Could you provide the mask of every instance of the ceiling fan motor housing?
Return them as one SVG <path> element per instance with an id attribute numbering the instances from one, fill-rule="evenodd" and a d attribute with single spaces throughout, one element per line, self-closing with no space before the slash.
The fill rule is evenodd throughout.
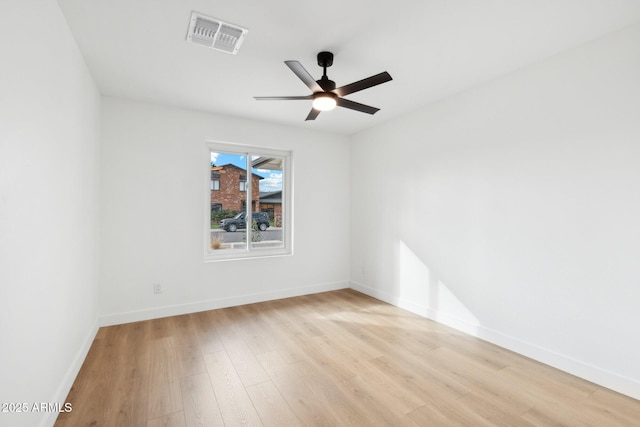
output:
<path id="1" fill-rule="evenodd" d="M 325 92 L 329 92 L 335 89 L 336 85 L 334 81 L 331 80 L 325 75 L 319 80 L 316 81 Z"/>

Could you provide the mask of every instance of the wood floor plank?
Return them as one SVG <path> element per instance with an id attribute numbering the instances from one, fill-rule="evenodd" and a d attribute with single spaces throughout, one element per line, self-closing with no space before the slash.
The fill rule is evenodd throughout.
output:
<path id="1" fill-rule="evenodd" d="M 566 403 L 566 396 L 556 401 L 542 399 L 535 407 L 523 414 L 522 418 L 535 425 L 547 425 L 551 423 L 573 426 L 593 426 L 624 427 L 640 425 L 640 408 L 635 400 L 604 389 L 600 389 L 590 395 L 583 397 L 576 395 L 574 400 L 570 400 L 571 404 Z M 601 397 L 609 394 L 614 396 L 616 404 L 612 404 L 602 401 Z"/>
<path id="2" fill-rule="evenodd" d="M 113 370 L 117 393 L 121 396 L 113 401 L 116 410 L 115 425 L 144 426 L 148 420 L 147 405 L 147 400 L 143 397 L 149 394 L 149 373 L 152 348 L 150 344 L 150 326 L 148 322 L 138 322 L 127 325 L 126 338 L 126 343 L 121 344 L 119 353 L 124 358 L 122 368 Z"/>
<path id="3" fill-rule="evenodd" d="M 215 323 L 212 319 L 213 315 L 213 311 L 193 313 L 189 315 L 197 338 L 199 348 L 203 354 L 212 353 L 219 351 L 224 351 L 224 347 L 217 331 L 215 327 Z"/>
<path id="4" fill-rule="evenodd" d="M 371 368 L 367 361 L 362 363 L 369 366 L 363 366 L 363 374 L 355 377 L 349 380 L 353 385 L 365 390 L 380 401 L 384 406 L 388 406 L 393 413 L 399 417 L 403 416 L 424 405 L 425 403 L 422 399 L 400 386 L 384 373 Z"/>
<path id="5" fill-rule="evenodd" d="M 417 426 L 436 426 L 459 427 L 493 427 L 492 423 L 481 415 L 460 404 L 457 400 L 444 399 L 436 403 L 430 402 L 408 414 L 408 418 L 412 420 Z"/>
<path id="6" fill-rule="evenodd" d="M 274 384 L 270 380 L 262 383 L 247 387 L 247 391 L 265 427 L 279 427 L 284 426 L 291 427 L 302 426 L 302 425 L 291 409 Z"/>
<path id="7" fill-rule="evenodd" d="M 266 338 L 270 339 L 274 348 L 284 359 L 288 363 L 294 363 L 298 361 L 305 360 L 308 356 L 298 344 L 298 338 L 285 326 L 292 320 L 286 318 L 274 302 L 271 301 L 261 304 L 262 322 L 268 328 L 265 332 Z"/>
<path id="8" fill-rule="evenodd" d="M 626 427 L 640 424 L 640 402 L 494 345 L 345 288 L 336 291 L 108 327 L 99 330 L 67 398 L 74 411 L 59 414 L 56 427 L 92 425 L 139 427 L 150 426 L 282 425 L 327 426 L 355 425 L 372 426 L 563 426 Z"/>
<path id="9" fill-rule="evenodd" d="M 563 381 L 563 376 L 554 377 L 553 372 L 558 371 L 548 367 L 542 372 L 534 372 L 537 374 L 532 376 L 532 372 L 516 366 L 509 366 L 499 371 L 496 375 L 499 379 L 516 384 L 526 382 L 528 386 L 528 392 L 542 400 L 561 401 L 571 405 L 578 402 L 592 393 L 590 390 L 591 385 L 587 381 L 579 382 L 567 382 Z"/>
<path id="10" fill-rule="evenodd" d="M 274 342 L 269 338 L 272 334 L 268 323 L 265 325 L 265 317 L 260 309 L 260 304 L 252 304 L 244 306 L 237 307 L 243 315 L 246 321 L 245 326 L 240 331 L 243 338 L 253 353 L 255 355 L 274 350 Z"/>
<path id="11" fill-rule="evenodd" d="M 271 378 L 272 374 L 285 367 L 289 365 L 288 364 L 278 351 L 271 351 L 257 355 L 256 357 L 266 373 L 267 373 Z"/>
<path id="12" fill-rule="evenodd" d="M 361 322 L 350 320 L 350 316 L 343 313 L 335 314 L 332 319 L 337 326 L 349 334 L 349 340 L 358 342 L 367 347 L 370 348 L 372 353 L 377 353 L 382 356 L 389 355 L 396 353 L 401 353 L 400 356 L 406 352 L 400 347 L 390 342 L 386 341 L 384 337 L 381 337 L 377 334 L 371 331 Z"/>
<path id="13" fill-rule="evenodd" d="M 476 393 L 494 400 L 499 401 L 513 410 L 515 414 L 519 415 L 529 410 L 540 401 L 527 390 L 513 385 L 498 378 L 499 372 L 493 364 L 485 364 L 484 360 L 465 357 L 445 347 L 441 347 L 429 353 L 428 363 L 437 370 L 447 374 Z"/>
<path id="14" fill-rule="evenodd" d="M 470 393 L 472 389 L 460 383 L 454 378 L 433 369 L 426 364 L 418 361 L 408 359 L 404 360 L 393 359 L 385 356 L 377 359 L 371 360 L 370 363 L 390 377 L 400 382 L 402 386 L 408 389 L 418 397 L 426 402 L 436 402 L 442 398 L 449 398 L 456 399 Z"/>
<path id="15" fill-rule="evenodd" d="M 262 367 L 249 347 L 240 335 L 232 334 L 226 334 L 222 337 L 226 352 L 243 384 L 246 387 L 266 381 L 270 378 L 264 371 Z"/>
<path id="16" fill-rule="evenodd" d="M 206 373 L 206 367 L 204 361 L 203 355 L 198 345 L 185 345 L 176 347 L 176 354 L 179 366 L 179 378 L 203 373 Z"/>
<path id="17" fill-rule="evenodd" d="M 427 349 L 437 348 L 443 344 L 442 340 L 438 339 L 437 335 L 429 334 L 425 334 L 423 329 L 414 328 L 413 322 L 400 320 L 403 317 L 395 317 L 386 315 L 370 309 L 366 310 L 360 308 L 353 311 L 345 310 L 334 314 L 332 318 L 350 324 L 355 324 L 360 326 L 364 330 L 382 339 L 387 343 L 392 346 L 401 348 L 405 351 L 411 351 L 418 354 Z"/>
<path id="18" fill-rule="evenodd" d="M 207 373 L 204 373 L 182 378 L 180 382 L 183 400 L 185 424 L 187 427 L 196 426 L 224 426 L 224 424 L 212 386 Z"/>
<path id="19" fill-rule="evenodd" d="M 205 357 L 205 361 L 213 390 L 221 412 L 225 426 L 261 426 L 262 423 L 249 397 L 243 384 L 226 352 L 209 353 Z"/>
<path id="20" fill-rule="evenodd" d="M 340 425 L 340 419 L 335 416 L 332 412 L 327 410 L 327 403 L 323 398 L 318 398 L 313 386 L 295 371 L 289 364 L 269 372 L 273 382 L 296 416 L 305 426 L 330 427 Z"/>
<path id="21" fill-rule="evenodd" d="M 603 425 L 610 427 L 616 426 L 613 424 L 598 424 L 584 416 L 576 405 L 564 405 L 559 402 L 554 402 L 544 401 L 532 408 L 520 417 L 535 426 L 552 426 L 579 427 L 597 427 Z"/>
<path id="22" fill-rule="evenodd" d="M 331 376 L 336 381 L 340 382 L 354 377 L 357 374 L 352 370 L 348 364 L 339 363 L 339 359 L 343 359 L 342 355 L 333 348 L 326 345 L 321 336 L 311 338 L 305 346 L 305 349 L 308 355 L 307 360 L 312 360 L 322 369 L 324 373 Z"/>
<path id="23" fill-rule="evenodd" d="M 59 415 L 56 425 L 63 426 L 71 426 L 75 424 L 76 420 L 81 419 L 85 425 L 97 425 L 103 423 L 109 418 L 115 404 L 109 397 L 110 391 L 113 387 L 109 366 L 109 362 L 117 357 L 118 348 L 107 337 L 109 331 L 103 331 L 100 339 L 95 340 L 91 347 L 65 402 L 70 402 L 73 406 L 73 411 Z M 94 396 L 91 400 L 84 399 L 85 396 Z"/>
<path id="24" fill-rule="evenodd" d="M 351 352 L 352 346 L 343 346 L 333 340 L 333 336 L 325 336 L 313 338 L 318 345 L 334 364 L 342 366 L 354 375 L 346 379 L 346 382 L 352 381 L 354 386 L 361 385 L 374 395 L 380 397 L 384 396 L 383 401 L 390 406 L 395 414 L 399 416 L 403 416 L 426 403 L 421 400 L 401 387 L 382 371 L 377 369 L 366 360 L 357 356 L 357 352 Z"/>
<path id="25" fill-rule="evenodd" d="M 386 353 L 381 350 L 380 346 L 371 345 L 359 339 L 354 339 L 353 334 L 354 329 L 350 328 L 345 328 L 344 320 L 338 316 L 330 317 L 323 315 L 319 318 L 321 327 L 323 334 L 319 338 L 328 337 L 342 348 L 348 349 L 349 352 L 364 360 L 374 359 L 385 355 Z"/>
<path id="26" fill-rule="evenodd" d="M 640 420 L 640 406 L 638 400 L 625 396 L 600 386 L 595 392 L 590 395 L 585 403 L 588 409 L 600 412 L 610 419 L 614 419 L 621 425 L 632 425 Z"/>
<path id="27" fill-rule="evenodd" d="M 315 321 L 317 317 L 314 312 L 310 312 L 308 309 L 297 304 L 294 298 L 279 300 L 271 302 L 278 307 L 275 313 L 276 315 L 285 314 L 284 321 L 288 323 L 292 317 L 296 319 L 295 324 L 307 336 L 311 337 L 321 335 L 323 333 Z"/>
<path id="28" fill-rule="evenodd" d="M 248 386 L 263 382 L 269 379 L 246 342 L 241 331 L 244 325 L 250 323 L 245 313 L 237 308 L 232 307 L 220 310 L 215 320 L 218 327 L 218 334 L 225 350 L 244 386 Z"/>
<path id="29" fill-rule="evenodd" d="M 374 419 L 366 412 L 359 411 L 348 396 L 328 374 L 322 372 L 312 361 L 300 361 L 275 372 L 272 377 L 274 383 L 289 404 L 296 415 L 305 425 L 322 426 L 334 426 L 344 424 L 363 425 L 377 425 Z"/>
<path id="30" fill-rule="evenodd" d="M 520 417 L 522 414 L 519 409 L 514 408 L 504 402 L 488 397 L 486 393 L 473 391 L 458 399 L 457 403 L 457 407 L 461 408 L 465 408 L 465 411 L 475 413 L 482 418 L 490 422 L 492 426 L 505 427 L 533 427 L 532 423 Z"/>
<path id="31" fill-rule="evenodd" d="M 351 399 L 353 403 L 359 407 L 361 411 L 369 414 L 375 421 L 376 425 L 401 426 L 413 427 L 414 423 L 405 417 L 406 413 L 404 408 L 398 407 L 390 401 L 388 393 L 381 389 L 372 386 L 361 378 L 357 376 L 337 384 Z"/>
<path id="32" fill-rule="evenodd" d="M 185 427 L 185 420 L 184 415 L 182 411 L 176 412 L 159 417 L 149 420 L 147 427 Z"/>
<path id="33" fill-rule="evenodd" d="M 180 387 L 180 368 L 173 337 L 168 336 L 153 341 L 150 359 L 148 406 L 148 417 L 151 419 L 161 417 L 183 409 L 182 398 Z"/>
<path id="34" fill-rule="evenodd" d="M 151 339 L 158 339 L 170 337 L 172 333 L 172 329 L 171 324 L 172 321 L 170 317 L 166 317 L 162 318 L 155 319 L 150 322 L 151 328 Z"/>
<path id="35" fill-rule="evenodd" d="M 302 379 L 318 400 L 325 403 L 324 407 L 326 411 L 331 412 L 335 417 L 343 423 L 364 426 L 371 426 L 384 425 L 384 423 L 374 417 L 370 410 L 366 411 L 359 410 L 355 400 L 351 394 L 346 392 L 340 385 L 340 383 L 336 383 L 332 376 L 318 365 L 312 361 L 302 361 L 292 365 L 287 369 L 292 369 L 298 377 Z"/>
<path id="36" fill-rule="evenodd" d="M 198 346 L 199 344 L 195 328 L 192 321 L 192 317 L 188 315 L 171 316 L 168 319 L 169 334 L 174 338 L 174 344 L 178 347 Z"/>

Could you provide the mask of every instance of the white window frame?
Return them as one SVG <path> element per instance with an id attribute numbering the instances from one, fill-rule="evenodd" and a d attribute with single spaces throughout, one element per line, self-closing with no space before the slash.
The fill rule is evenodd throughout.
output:
<path id="1" fill-rule="evenodd" d="M 204 157 L 206 165 L 204 171 L 206 176 L 204 214 L 204 262 L 222 261 L 279 256 L 288 256 L 293 254 L 293 152 L 285 150 L 218 141 L 207 141 L 205 145 L 206 153 Z M 283 218 L 282 227 L 282 246 L 270 248 L 253 248 L 251 244 L 251 227 L 246 227 L 247 239 L 245 248 L 239 249 L 211 250 L 211 191 L 210 187 L 211 175 L 211 152 L 245 155 L 246 161 L 247 179 L 252 178 L 251 155 L 279 157 L 283 159 L 283 173 L 282 196 L 283 202 L 282 214 Z M 253 185 L 246 185 L 245 200 L 252 200 Z M 245 214 L 250 214 L 252 203 L 246 203 Z"/>

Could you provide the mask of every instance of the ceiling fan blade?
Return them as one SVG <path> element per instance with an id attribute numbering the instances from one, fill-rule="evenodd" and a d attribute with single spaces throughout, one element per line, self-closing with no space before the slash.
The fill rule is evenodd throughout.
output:
<path id="1" fill-rule="evenodd" d="M 366 105 L 349 100 L 342 98 L 338 98 L 336 101 L 338 106 L 369 114 L 375 114 L 380 109 Z"/>
<path id="2" fill-rule="evenodd" d="M 323 90 L 308 72 L 302 65 L 299 61 L 285 61 L 285 63 L 312 91 L 313 92 L 323 92 Z"/>
<path id="3" fill-rule="evenodd" d="M 376 75 L 372 76 L 350 84 L 340 87 L 332 91 L 333 92 L 340 96 L 343 96 L 359 91 L 384 83 L 393 80 L 389 73 L 385 71 Z"/>
<path id="4" fill-rule="evenodd" d="M 312 99 L 312 95 L 307 95 L 309 96 L 274 96 L 258 97 L 254 97 L 254 99 L 259 100 L 308 100 Z"/>
<path id="5" fill-rule="evenodd" d="M 312 108 L 305 120 L 305 121 L 314 120 L 315 120 L 318 115 L 320 114 L 320 110 L 317 110 Z"/>

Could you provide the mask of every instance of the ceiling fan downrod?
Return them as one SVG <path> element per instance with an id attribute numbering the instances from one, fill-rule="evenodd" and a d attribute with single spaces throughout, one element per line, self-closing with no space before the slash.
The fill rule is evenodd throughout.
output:
<path id="1" fill-rule="evenodd" d="M 330 52 L 324 51 L 317 54 L 318 65 L 323 68 L 323 75 L 321 79 L 316 81 L 324 91 L 327 92 L 334 90 L 336 86 L 335 82 L 329 79 L 326 72 L 327 68 L 332 66 L 334 55 Z"/>

